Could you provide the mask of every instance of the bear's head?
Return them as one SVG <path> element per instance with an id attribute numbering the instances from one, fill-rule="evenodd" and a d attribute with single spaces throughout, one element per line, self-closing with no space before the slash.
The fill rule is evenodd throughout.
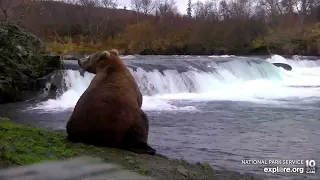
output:
<path id="1" fill-rule="evenodd" d="M 119 52 L 115 49 L 114 49 L 110 51 L 106 51 L 98 52 L 94 53 L 85 58 L 83 58 L 79 60 L 78 61 L 79 66 L 86 71 L 96 74 L 97 73 L 101 70 L 107 66 L 111 64 L 111 61 L 117 60 L 114 58 L 119 56 Z"/>

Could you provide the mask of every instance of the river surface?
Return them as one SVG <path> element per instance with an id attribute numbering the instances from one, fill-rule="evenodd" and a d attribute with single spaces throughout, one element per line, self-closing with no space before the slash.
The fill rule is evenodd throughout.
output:
<path id="1" fill-rule="evenodd" d="M 309 57 L 295 56 L 287 58 L 277 55 L 268 57 L 210 56 L 137 56 L 122 56 L 132 72 L 144 96 L 142 107 L 150 117 L 150 133 L 149 142 L 158 152 L 173 158 L 182 158 L 192 162 L 208 162 L 216 168 L 257 174 L 269 179 L 285 179 L 296 180 L 309 179 L 320 180 L 320 174 L 319 170 L 315 174 L 285 173 L 263 173 L 263 167 L 277 167 L 273 164 L 261 165 L 243 165 L 241 160 L 304 160 L 314 160 L 320 166 L 320 57 Z M 19 123 L 30 124 L 50 129 L 63 130 L 68 119 L 78 99 L 88 86 L 94 75 L 87 73 L 81 73 L 77 69 L 64 71 L 64 79 L 67 89 L 55 98 L 40 102 L 26 102 L 0 105 L 0 116 L 6 116 Z M 287 71 L 270 63 L 274 62 L 288 63 L 293 67 L 292 71 Z M 305 165 L 296 166 L 277 165 L 281 167 L 304 167 Z M 76 65 L 76 61 L 68 61 L 72 64 Z"/>

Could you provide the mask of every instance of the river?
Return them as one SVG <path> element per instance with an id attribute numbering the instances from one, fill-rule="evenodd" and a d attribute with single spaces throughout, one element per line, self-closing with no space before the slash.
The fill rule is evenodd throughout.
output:
<path id="1" fill-rule="evenodd" d="M 304 160 L 314 160 L 320 165 L 320 57 L 311 57 L 295 56 L 286 58 L 278 55 L 268 56 L 252 56 L 248 57 L 234 56 L 149 56 L 121 56 L 132 72 L 144 96 L 142 107 L 150 117 L 150 133 L 149 142 L 158 152 L 173 158 L 182 158 L 192 162 L 208 162 L 216 168 L 253 173 L 263 176 L 269 179 L 320 179 L 320 174 L 280 173 L 263 173 L 263 167 L 276 167 L 277 165 L 243 165 L 241 160 Z M 63 79 L 66 89 L 55 98 L 39 102 L 25 102 L 0 105 L 1 116 L 6 116 L 19 123 L 30 124 L 49 129 L 63 130 L 76 102 L 88 86 L 94 75 L 89 73 L 81 73 L 76 69 L 64 71 Z M 289 71 L 271 64 L 277 62 L 290 64 L 293 69 Z M 65 64 L 76 64 L 75 61 L 69 61 Z M 278 165 L 284 167 L 296 167 L 292 166 Z"/>

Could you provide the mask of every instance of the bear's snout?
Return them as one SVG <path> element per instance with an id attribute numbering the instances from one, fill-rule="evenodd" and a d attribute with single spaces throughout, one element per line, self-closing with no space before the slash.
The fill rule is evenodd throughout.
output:
<path id="1" fill-rule="evenodd" d="M 87 66 L 87 61 L 89 61 L 85 58 L 80 59 L 78 60 L 78 64 L 80 67 L 81 68 L 87 69 L 83 66 Z"/>

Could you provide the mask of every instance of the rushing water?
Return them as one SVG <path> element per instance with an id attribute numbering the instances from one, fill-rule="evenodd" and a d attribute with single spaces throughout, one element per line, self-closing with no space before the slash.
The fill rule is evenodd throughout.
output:
<path id="1" fill-rule="evenodd" d="M 224 168 L 235 171 L 255 173 L 271 179 L 320 179 L 319 172 L 315 174 L 283 173 L 269 174 L 263 172 L 263 167 L 273 167 L 277 165 L 244 165 L 240 163 L 245 159 L 268 160 L 272 159 L 283 160 L 302 160 L 313 159 L 320 164 L 320 103 L 320 57 L 307 57 L 295 56 L 289 59 L 276 55 L 269 57 L 205 56 L 128 56 L 122 57 L 132 72 L 144 96 L 142 108 L 150 115 L 150 144 L 160 152 L 173 158 L 182 158 L 194 162 L 208 162 L 217 168 Z M 46 128 L 64 130 L 66 122 L 71 114 L 74 106 L 95 75 L 88 73 L 81 74 L 78 70 L 65 70 L 64 81 L 68 89 L 56 98 L 38 103 L 29 102 L 3 105 L 0 108 L 0 113 L 13 119 L 20 123 L 31 124 Z M 270 63 L 280 62 L 292 65 L 292 71 L 287 71 Z"/>

